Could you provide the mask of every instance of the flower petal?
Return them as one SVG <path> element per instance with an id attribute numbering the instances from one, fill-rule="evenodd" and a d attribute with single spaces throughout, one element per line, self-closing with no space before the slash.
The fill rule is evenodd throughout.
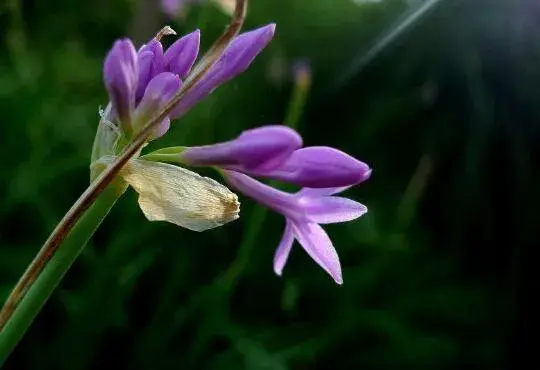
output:
<path id="1" fill-rule="evenodd" d="M 137 108 L 137 110 L 141 113 L 149 111 L 154 111 L 167 103 L 170 99 L 178 90 L 181 83 L 179 78 L 175 74 L 168 72 L 164 72 L 159 74 L 151 80 L 145 90 L 143 98 Z"/>
<path id="2" fill-rule="evenodd" d="M 284 162 L 296 149 L 300 148 L 302 144 L 302 140 L 299 134 L 295 131 L 285 126 L 275 125 L 271 125 L 245 131 L 236 139 L 225 142 L 212 145 L 188 148 L 182 154 L 182 161 L 191 165 L 212 165 L 225 166 L 230 169 L 243 172 L 243 169 L 256 168 L 259 170 L 275 168 Z"/>
<path id="3" fill-rule="evenodd" d="M 150 81 L 145 91 L 144 95 L 137 108 L 135 113 L 137 120 L 135 129 L 140 129 L 140 125 L 144 124 L 146 119 L 159 111 L 164 106 L 168 103 L 171 98 L 179 89 L 181 82 L 177 75 L 169 72 L 164 72 L 159 74 Z M 169 123 L 167 118 L 167 122 L 162 122 L 160 126 L 156 131 L 154 137 L 162 136 L 168 128 Z"/>
<path id="4" fill-rule="evenodd" d="M 327 196 L 340 193 L 352 187 L 352 185 L 347 186 L 328 188 L 303 188 L 298 192 L 296 193 L 297 195 L 313 197 Z"/>
<path id="5" fill-rule="evenodd" d="M 146 88 L 151 78 L 152 62 L 153 62 L 154 54 L 150 51 L 139 52 L 138 60 L 139 66 L 138 83 L 136 93 L 136 100 L 137 104 L 143 96 Z"/>
<path id="6" fill-rule="evenodd" d="M 200 42 L 200 31 L 198 30 L 188 34 L 174 42 L 166 51 L 164 57 L 164 66 L 167 71 L 177 74 L 181 79 L 185 78 L 191 69 L 198 55 Z"/>
<path id="7" fill-rule="evenodd" d="M 254 59 L 271 40 L 274 34 L 275 28 L 275 24 L 269 24 L 269 25 L 241 34 L 234 39 L 217 62 L 212 66 L 203 79 L 196 84 L 177 105 L 171 116 L 177 118 L 184 114 L 190 108 L 220 85 L 246 70 Z"/>
<path id="8" fill-rule="evenodd" d="M 222 171 L 229 184 L 242 193 L 271 209 L 286 216 L 295 214 L 300 214 L 301 210 L 296 203 L 298 203 L 297 198 L 293 195 L 279 190 L 262 183 L 248 176 L 238 172 L 226 170 Z"/>
<path id="9" fill-rule="evenodd" d="M 294 240 L 294 235 L 292 226 L 290 222 L 291 221 L 287 221 L 283 236 L 276 251 L 274 255 L 274 271 L 278 276 L 282 276 L 282 272 L 287 260 L 293 244 Z"/>
<path id="10" fill-rule="evenodd" d="M 116 41 L 106 57 L 104 65 L 104 80 L 112 105 L 113 109 L 124 124 L 130 126 L 130 113 L 134 106 L 135 102 L 135 90 L 137 85 L 138 73 L 138 64 L 136 52 L 133 43 L 128 39 L 125 39 Z"/>
<path id="11" fill-rule="evenodd" d="M 322 227 L 315 223 L 293 223 L 293 227 L 296 238 L 309 255 L 312 257 L 315 262 L 321 266 L 324 270 L 330 274 L 337 284 L 342 284 L 343 282 L 340 263 L 338 255 L 330 239 Z"/>
<path id="12" fill-rule="evenodd" d="M 151 52 L 153 55 L 151 67 L 151 72 L 150 79 L 162 72 L 164 72 L 164 61 L 163 46 L 160 41 L 154 38 L 140 48 L 138 52 L 139 56 L 146 52 Z"/>
<path id="13" fill-rule="evenodd" d="M 131 161 L 121 170 L 120 175 L 139 193 L 139 204 L 146 217 L 151 221 L 167 221 L 194 231 L 202 231 L 220 226 L 238 218 L 239 206 L 237 196 L 223 185 L 212 179 L 204 177 L 183 168 L 167 164 L 136 159 Z"/>
<path id="14" fill-rule="evenodd" d="M 156 139 L 166 134 L 170 127 L 170 120 L 168 117 L 166 118 L 160 122 L 159 126 L 153 131 L 152 139 Z"/>
<path id="15" fill-rule="evenodd" d="M 300 202 L 303 206 L 307 216 L 310 220 L 319 224 L 325 224 L 345 222 L 353 220 L 361 216 L 367 212 L 367 207 L 362 204 L 350 199 L 334 196 L 325 196 L 323 197 L 304 197 L 300 198 Z"/>
<path id="16" fill-rule="evenodd" d="M 354 158 L 343 152 L 331 147 L 307 147 L 295 151 L 286 161 L 276 169 L 272 171 L 256 173 L 252 173 L 252 175 L 272 178 L 289 182 L 305 187 L 316 188 L 332 188 L 353 185 L 366 180 L 371 175 L 371 170 L 368 165 Z"/>

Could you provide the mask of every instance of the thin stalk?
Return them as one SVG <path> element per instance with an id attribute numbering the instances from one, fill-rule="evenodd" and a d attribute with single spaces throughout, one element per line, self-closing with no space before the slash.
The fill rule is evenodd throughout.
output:
<path id="1" fill-rule="evenodd" d="M 246 12 L 248 0 L 237 0 L 234 18 L 221 36 L 214 44 L 197 65 L 178 91 L 161 111 L 148 120 L 146 125 L 140 130 L 113 163 L 108 166 L 79 198 L 55 228 L 38 253 L 8 298 L 0 314 L 0 331 L 5 327 L 27 292 L 56 252 L 61 244 L 77 222 L 85 212 L 105 189 L 111 183 L 122 168 L 131 158 L 137 154 L 149 139 L 154 129 L 173 109 L 180 100 L 200 81 L 219 58 L 230 42 L 238 33 L 242 27 Z"/>
<path id="2" fill-rule="evenodd" d="M 114 183 L 105 189 L 79 220 L 64 240 L 62 247 L 52 257 L 43 271 L 33 283 L 13 314 L 0 333 L 0 367 L 2 366 L 11 352 L 23 336 L 37 315 L 47 299 L 58 285 L 63 277 L 110 210 L 126 189 L 125 185 Z"/>
<path id="3" fill-rule="evenodd" d="M 267 216 L 267 208 L 263 207 L 259 207 L 254 209 L 246 224 L 245 229 L 247 231 L 243 236 L 241 243 L 238 249 L 237 257 L 231 264 L 221 277 L 227 290 L 232 288 L 238 278 L 245 269 L 248 264 L 250 256 Z M 304 111 L 311 87 L 312 79 L 312 75 L 309 65 L 302 63 L 295 68 L 294 75 L 294 84 L 285 119 L 284 124 L 291 128 L 296 129 Z M 270 181 L 268 185 L 275 186 L 279 184 L 275 181 Z"/>
<path id="4" fill-rule="evenodd" d="M 306 102 L 309 94 L 312 82 L 312 75 L 310 66 L 305 62 L 300 62 L 298 66 L 296 66 L 294 73 L 295 82 L 294 87 L 285 118 L 285 123 L 289 128 L 297 129 L 297 127 L 305 107 Z"/>

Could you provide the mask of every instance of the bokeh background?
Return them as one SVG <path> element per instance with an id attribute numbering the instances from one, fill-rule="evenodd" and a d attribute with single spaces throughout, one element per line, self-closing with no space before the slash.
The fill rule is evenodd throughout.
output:
<path id="1" fill-rule="evenodd" d="M 540 7 L 538 1 L 470 0 L 365 0 L 252 0 L 245 30 L 276 21 L 276 38 L 247 72 L 219 89 L 174 125 L 172 131 L 152 147 L 204 144 L 232 138 L 246 128 L 283 121 L 296 125 L 308 145 L 331 145 L 369 163 L 375 169 L 370 180 L 346 193 L 369 207 L 368 214 L 354 222 L 326 226 L 342 259 L 345 284 L 338 287 L 297 244 L 281 279 L 272 274 L 272 257 L 284 226 L 283 219 L 242 197 L 241 220 L 206 233 L 195 233 L 169 224 L 148 222 L 139 210 L 133 190 L 121 199 L 61 284 L 7 363 L 5 369 L 439 369 L 512 369 L 533 344 L 527 342 L 526 275 L 534 266 L 529 253 L 537 238 L 539 194 L 537 165 L 540 112 Z M 218 36 L 229 18 L 209 0 L 172 19 L 161 12 L 157 0 L 38 1 L 6 0 L 0 1 L 0 178 L 0 299 L 4 299 L 55 224 L 87 186 L 90 151 L 98 120 L 98 107 L 108 103 L 101 75 L 103 57 L 115 39 L 128 35 L 141 44 L 166 23 L 182 33 L 201 28 L 203 50 Z M 311 86 L 294 74 L 297 63 L 310 66 Z"/>

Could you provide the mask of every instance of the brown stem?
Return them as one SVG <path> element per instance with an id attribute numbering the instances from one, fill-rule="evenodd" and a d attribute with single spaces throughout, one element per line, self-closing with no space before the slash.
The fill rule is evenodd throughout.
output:
<path id="1" fill-rule="evenodd" d="M 151 118 L 124 149 L 114 162 L 103 171 L 78 199 L 55 228 L 14 288 L 0 312 L 0 331 L 4 327 L 32 284 L 37 278 L 75 224 L 106 187 L 111 183 L 122 168 L 144 145 L 157 125 L 170 113 L 175 106 L 205 75 L 211 67 L 219 58 L 229 43 L 239 32 L 244 22 L 248 0 L 237 0 L 233 19 L 224 32 L 208 51 L 187 78 L 182 86 L 160 113 Z"/>

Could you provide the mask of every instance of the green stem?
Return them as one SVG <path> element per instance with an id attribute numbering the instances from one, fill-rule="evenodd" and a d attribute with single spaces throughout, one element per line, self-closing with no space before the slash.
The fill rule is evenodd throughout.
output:
<path id="1" fill-rule="evenodd" d="M 239 277 L 247 267 L 252 251 L 256 244 L 256 241 L 267 217 L 267 209 L 263 207 L 254 209 L 245 227 L 246 232 L 243 236 L 236 258 L 222 276 L 226 291 L 230 291 Z M 311 86 L 311 72 L 308 66 L 302 66 L 295 74 L 295 82 L 290 100 L 288 105 L 286 117 L 284 122 L 289 128 L 297 129 L 298 125 L 306 104 L 309 94 Z M 274 187 L 279 187 L 279 183 L 275 181 L 271 181 L 267 184 Z"/>
<path id="2" fill-rule="evenodd" d="M 284 122 L 287 126 L 296 130 L 305 107 L 311 86 L 311 73 L 308 66 L 302 66 L 295 74 L 295 82 L 291 98 L 288 107 Z"/>
<path id="3" fill-rule="evenodd" d="M 177 154 L 156 154 L 150 153 L 139 158 L 141 159 L 149 161 L 165 162 L 170 163 L 183 164 L 180 159 L 181 159 L 179 155 Z"/>
<path id="4" fill-rule="evenodd" d="M 45 303 L 93 234 L 119 198 L 125 192 L 125 187 L 112 182 L 101 194 L 76 224 L 47 265 L 28 291 L 0 332 L 0 367 L 2 366 L 11 352 L 23 336 Z"/>

